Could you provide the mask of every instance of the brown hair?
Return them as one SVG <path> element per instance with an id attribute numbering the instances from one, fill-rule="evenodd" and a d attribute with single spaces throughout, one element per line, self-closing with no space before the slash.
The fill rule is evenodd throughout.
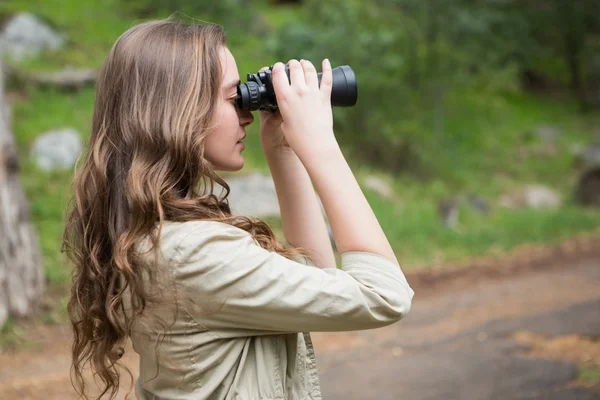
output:
<path id="1" fill-rule="evenodd" d="M 219 60 L 219 52 L 228 42 L 220 25 L 183 23 L 171 20 L 144 22 L 127 30 L 114 44 L 99 75 L 91 134 L 84 154 L 75 169 L 72 198 L 63 239 L 63 250 L 74 264 L 71 292 L 67 308 L 74 335 L 72 350 L 72 382 L 78 393 L 87 399 L 83 369 L 88 364 L 102 383 L 99 398 L 108 392 L 111 399 L 117 394 L 119 385 L 118 360 L 123 356 L 123 347 L 131 325 L 124 314 L 123 293 L 128 288 L 135 316 L 141 314 L 150 300 L 149 289 L 142 278 L 144 274 L 153 275 L 148 266 L 143 265 L 134 250 L 134 244 L 143 237 L 150 237 L 154 250 L 158 250 L 160 230 L 163 221 L 213 220 L 234 225 L 250 233 L 262 247 L 291 258 L 307 254 L 301 249 L 282 246 L 267 223 L 260 220 L 232 215 L 227 200 L 229 187 L 202 155 L 204 141 L 211 128 L 215 107 L 221 88 L 222 67 Z M 214 195 L 215 181 L 226 190 L 223 196 Z"/>

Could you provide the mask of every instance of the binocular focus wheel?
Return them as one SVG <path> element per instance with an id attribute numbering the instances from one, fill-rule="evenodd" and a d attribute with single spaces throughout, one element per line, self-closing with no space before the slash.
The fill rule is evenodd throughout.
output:
<path id="1" fill-rule="evenodd" d="M 251 108 L 252 109 L 257 109 L 259 106 L 260 95 L 259 92 L 259 88 L 257 84 L 253 84 L 255 85 L 248 85 L 248 91 Z"/>

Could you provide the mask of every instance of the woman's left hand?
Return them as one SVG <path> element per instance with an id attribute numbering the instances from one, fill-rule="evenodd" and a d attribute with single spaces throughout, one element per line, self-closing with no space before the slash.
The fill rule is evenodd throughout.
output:
<path id="1" fill-rule="evenodd" d="M 291 149 L 281 129 L 282 117 L 279 111 L 272 112 L 266 111 L 260 111 L 260 136 L 264 151 L 292 150 Z M 266 70 L 270 67 L 263 67 L 260 71 Z"/>

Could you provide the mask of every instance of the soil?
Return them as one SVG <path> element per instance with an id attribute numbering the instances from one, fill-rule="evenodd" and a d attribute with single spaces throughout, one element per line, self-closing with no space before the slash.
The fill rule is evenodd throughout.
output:
<path id="1" fill-rule="evenodd" d="M 526 246 L 501 259 L 481 259 L 460 265 L 437 267 L 405 274 L 416 292 L 410 314 L 397 324 L 376 330 L 332 333 L 313 333 L 324 399 L 487 399 L 600 399 L 599 383 L 578 380 L 580 368 L 600 368 L 600 242 L 597 237 L 589 236 L 570 240 L 554 247 Z M 65 324 L 45 324 L 36 319 L 20 324 L 18 344 L 0 352 L 0 392 L 5 399 L 77 399 L 69 380 L 71 332 Z M 128 348 L 123 359 L 125 365 L 137 376 L 137 355 Z M 118 399 L 124 399 L 131 382 L 124 374 Z"/>

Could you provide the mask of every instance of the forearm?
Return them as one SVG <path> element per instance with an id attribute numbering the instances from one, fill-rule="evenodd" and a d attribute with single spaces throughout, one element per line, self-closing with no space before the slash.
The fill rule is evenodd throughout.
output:
<path id="1" fill-rule="evenodd" d="M 307 152 L 302 161 L 319 195 L 331 225 L 337 248 L 340 253 L 352 251 L 363 251 L 380 255 L 398 263 L 393 250 L 374 213 L 371 208 L 339 147 L 329 149 L 325 152 L 317 154 Z"/>
<path id="2" fill-rule="evenodd" d="M 320 205 L 308 174 L 300 160 L 292 149 L 288 149 L 265 150 L 266 157 L 275 186 L 280 207 L 284 236 L 290 244 L 307 249 L 312 262 L 319 268 L 336 268 L 335 258 Z"/>

